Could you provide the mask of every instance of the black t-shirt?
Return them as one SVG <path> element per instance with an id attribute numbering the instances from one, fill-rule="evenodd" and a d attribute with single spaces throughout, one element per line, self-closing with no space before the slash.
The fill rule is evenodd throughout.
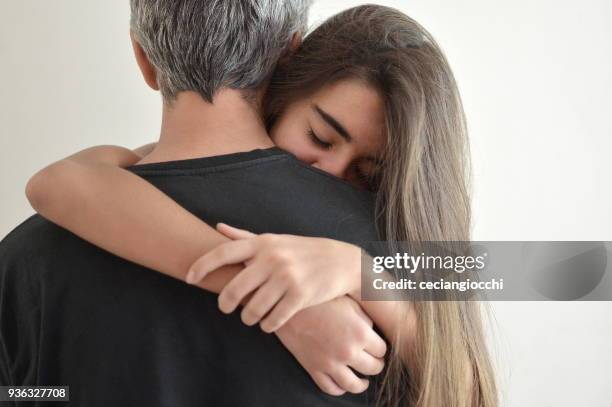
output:
<path id="1" fill-rule="evenodd" d="M 228 317 L 217 309 L 216 295 L 119 258 L 92 245 L 35 214 L 11 232 L 0 244 L 0 385 L 70 385 L 70 405 L 87 406 L 342 406 L 365 405 L 372 402 L 372 392 L 334 397 L 323 394 L 275 335 L 264 334 L 258 327 L 246 327 L 236 312 Z M 134 166 L 130 170 L 146 179 L 210 225 L 220 221 L 258 233 L 269 232 L 328 237 L 357 244 L 378 239 L 373 216 L 373 196 L 334 177 L 300 162 L 293 155 L 276 148 L 220 156 Z"/>

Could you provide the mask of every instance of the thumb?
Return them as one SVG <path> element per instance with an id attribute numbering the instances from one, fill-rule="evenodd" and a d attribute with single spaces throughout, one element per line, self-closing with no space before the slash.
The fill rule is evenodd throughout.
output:
<path id="1" fill-rule="evenodd" d="M 257 235 L 249 231 L 233 227 L 229 225 L 222 223 L 218 223 L 216 226 L 217 231 L 229 238 L 233 240 L 247 239 L 257 236 Z"/>

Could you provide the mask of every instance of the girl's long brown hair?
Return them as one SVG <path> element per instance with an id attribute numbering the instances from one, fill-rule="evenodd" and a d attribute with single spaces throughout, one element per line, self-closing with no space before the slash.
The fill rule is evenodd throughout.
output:
<path id="1" fill-rule="evenodd" d="M 433 37 L 417 22 L 395 9 L 374 5 L 366 5 L 347 10 L 329 19 L 310 34 L 288 62 L 280 66 L 271 81 L 265 108 L 268 122 L 272 123 L 287 105 L 300 98 L 305 97 L 327 84 L 346 79 L 357 79 L 377 90 L 385 104 L 386 148 L 377 194 L 377 219 L 382 236 L 391 241 L 466 241 L 470 240 L 469 151 L 465 116 L 457 85 L 445 56 Z M 425 301 L 410 303 L 416 311 L 418 327 L 416 349 L 410 350 L 417 369 L 408 372 L 401 360 L 406 350 L 393 345 L 379 391 L 378 404 L 386 406 L 444 407 L 497 407 L 497 395 L 493 372 L 485 340 L 480 303 L 458 300 L 441 302 Z M 400 345 L 402 337 L 391 342 Z"/>

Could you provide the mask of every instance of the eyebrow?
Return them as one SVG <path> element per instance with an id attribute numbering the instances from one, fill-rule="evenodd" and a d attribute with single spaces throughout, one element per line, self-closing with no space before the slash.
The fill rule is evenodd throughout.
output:
<path id="1" fill-rule="evenodd" d="M 315 104 L 312 105 L 313 109 L 331 126 L 344 138 L 349 142 L 352 141 L 352 137 L 345 127 L 340 124 L 335 118 Z M 382 166 L 384 162 L 382 159 L 375 157 L 367 157 L 367 161 L 368 160 L 374 163 L 375 165 Z"/>
<path id="2" fill-rule="evenodd" d="M 353 138 L 351 136 L 344 126 L 339 123 L 335 118 L 323 110 L 317 105 L 313 103 L 313 108 L 321 117 L 324 120 L 340 134 L 345 139 L 350 142 Z"/>

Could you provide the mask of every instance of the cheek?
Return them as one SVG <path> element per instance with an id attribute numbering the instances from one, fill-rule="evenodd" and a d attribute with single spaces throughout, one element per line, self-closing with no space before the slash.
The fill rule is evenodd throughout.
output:
<path id="1" fill-rule="evenodd" d="M 309 164 L 314 163 L 319 155 L 317 147 L 313 145 L 308 134 L 308 129 L 298 123 L 287 120 L 280 120 L 270 131 L 270 135 L 274 143 L 279 147 L 295 155 L 299 160 Z"/>

